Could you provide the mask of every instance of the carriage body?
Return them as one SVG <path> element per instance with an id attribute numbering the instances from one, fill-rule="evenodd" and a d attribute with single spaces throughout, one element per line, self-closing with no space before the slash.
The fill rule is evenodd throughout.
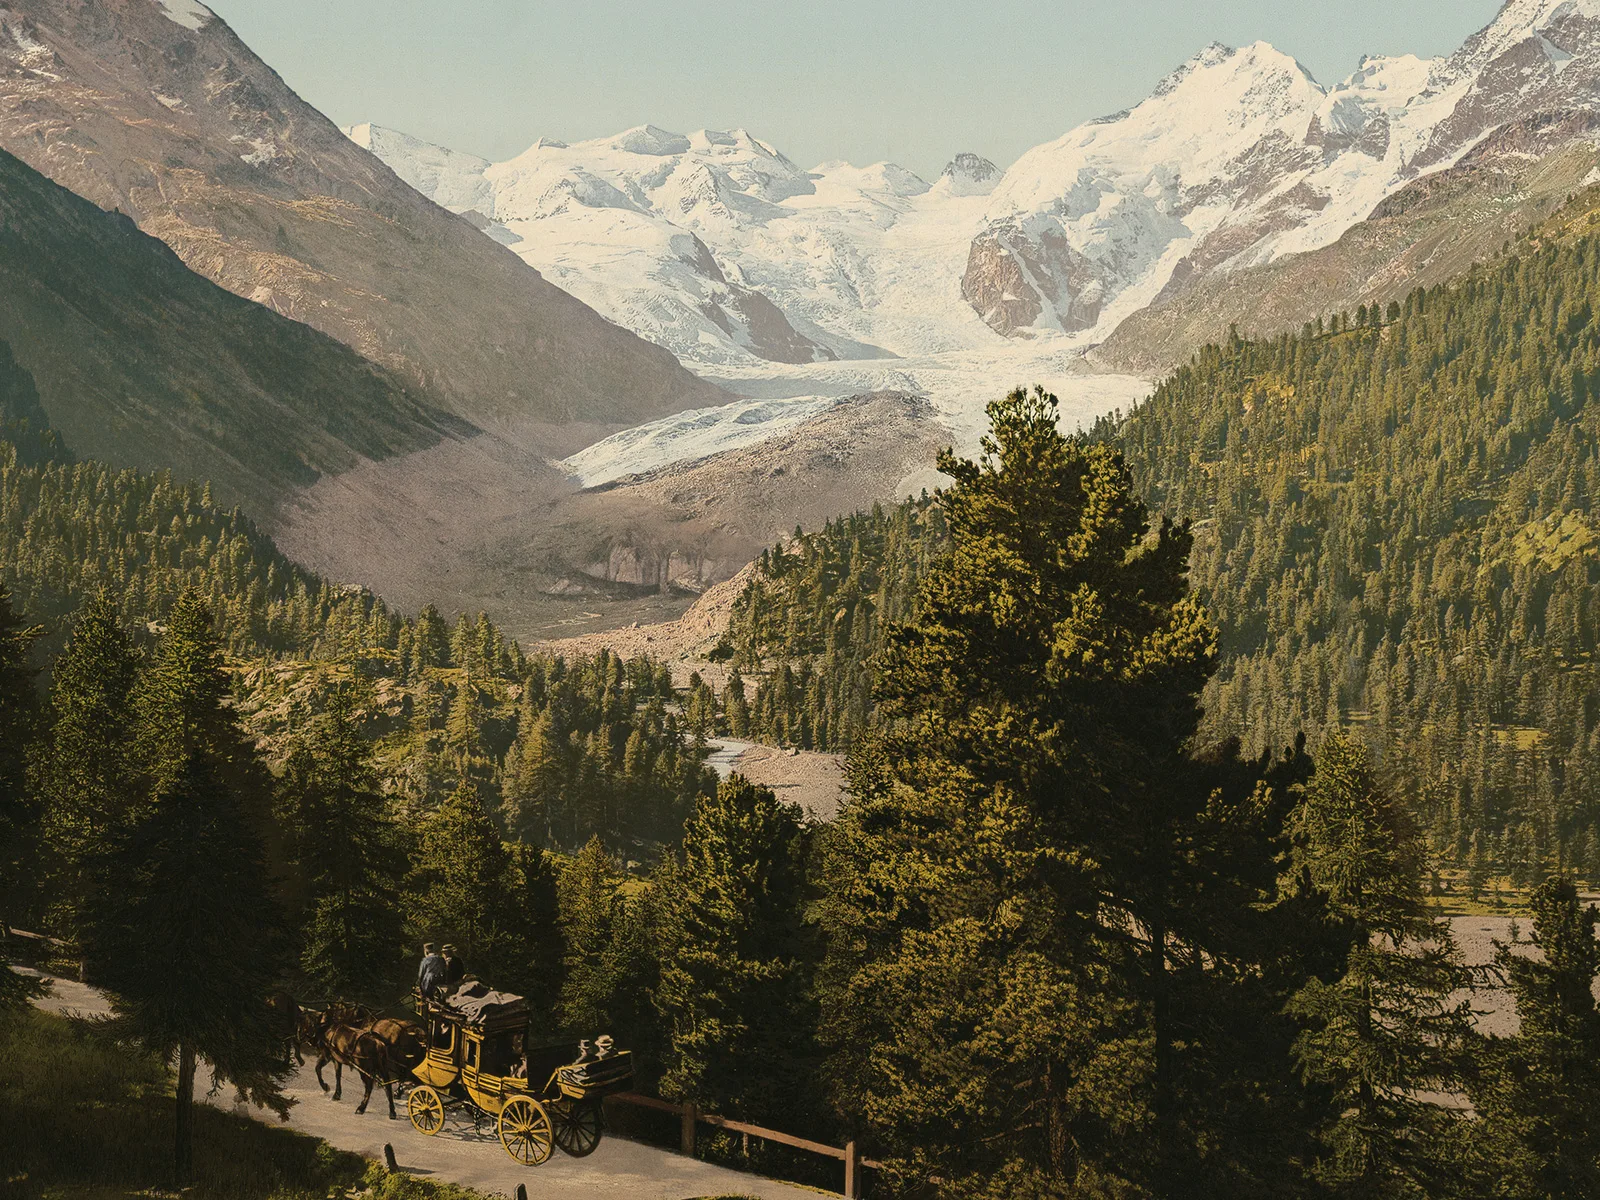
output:
<path id="1" fill-rule="evenodd" d="M 602 1097 L 631 1087 L 633 1075 L 632 1053 L 624 1050 L 601 1058 L 574 1062 L 572 1045 L 528 1048 L 528 1012 L 521 1002 L 474 1014 L 418 996 L 417 1011 L 427 1028 L 428 1051 L 412 1072 L 416 1079 L 407 1101 L 413 1127 L 430 1136 L 442 1130 L 446 1108 L 462 1107 L 480 1122 L 495 1120 L 506 1152 L 527 1166 L 545 1161 L 556 1147 L 579 1158 L 595 1150 L 603 1134 Z"/>

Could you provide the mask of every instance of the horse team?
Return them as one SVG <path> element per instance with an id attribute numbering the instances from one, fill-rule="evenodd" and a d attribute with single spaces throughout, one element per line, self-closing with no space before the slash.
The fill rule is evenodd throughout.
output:
<path id="1" fill-rule="evenodd" d="M 286 1065 L 291 1057 L 303 1066 L 305 1052 L 316 1053 L 315 1074 L 324 1093 L 330 1090 L 323 1076 L 323 1067 L 332 1062 L 335 1076 L 331 1099 L 342 1098 L 342 1072 L 346 1066 L 357 1072 L 364 1082 L 364 1095 L 355 1112 L 365 1113 L 375 1084 L 383 1084 L 391 1120 L 397 1118 L 392 1085 L 411 1076 L 412 1070 L 424 1060 L 428 1047 L 425 1029 L 419 1023 L 401 1018 L 378 1017 L 364 1006 L 335 1001 L 320 1009 L 301 1005 L 285 992 L 269 997 L 266 1005 L 284 1044 Z"/>

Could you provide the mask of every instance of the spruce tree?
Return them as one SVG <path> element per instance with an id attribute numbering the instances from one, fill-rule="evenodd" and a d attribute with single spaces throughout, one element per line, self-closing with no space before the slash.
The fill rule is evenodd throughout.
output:
<path id="1" fill-rule="evenodd" d="M 507 926 L 497 956 L 500 986 L 527 996 L 537 1025 L 550 1032 L 560 1025 L 557 1010 L 565 968 L 566 944 L 561 923 L 556 865 L 551 853 L 517 842 L 508 846 L 509 859 L 503 903 Z"/>
<path id="2" fill-rule="evenodd" d="M 1319 1135 L 1322 1148 L 1313 1175 L 1336 1195 L 1362 1198 L 1429 1197 L 1447 1194 L 1453 1179 L 1446 1152 L 1456 1113 L 1428 1098 L 1460 1089 L 1462 1049 L 1470 1034 L 1470 1005 L 1453 997 L 1472 982 L 1461 965 L 1447 924 L 1427 907 L 1422 896 L 1423 846 L 1406 811 L 1374 779 L 1366 751 L 1337 730 L 1323 742 L 1297 814 L 1297 865 L 1326 901 L 1331 919 L 1345 929 L 1349 948 L 1343 968 L 1332 981 L 1312 978 L 1293 999 L 1289 1009 L 1306 1027 L 1294 1046 L 1300 1069 L 1309 1082 L 1331 1092 L 1331 1107 Z"/>
<path id="3" fill-rule="evenodd" d="M 264 864 L 260 829 L 268 813 L 270 781 L 229 704 L 229 683 L 209 610 L 197 590 L 189 589 L 176 600 L 151 664 L 135 690 L 135 747 L 143 787 L 111 871 L 116 902 L 92 916 L 86 940 L 92 973 L 111 993 L 122 1027 L 154 1051 L 177 1058 L 175 1178 L 186 1184 L 192 1165 L 193 1090 L 197 1058 L 207 1059 L 217 1080 L 231 1081 L 258 1102 L 286 1109 L 275 1082 L 282 1054 L 263 1001 L 281 974 L 279 920 Z"/>
<path id="4" fill-rule="evenodd" d="M 811 1114 L 818 1059 L 809 984 L 813 941 L 804 923 L 806 846 L 798 808 L 779 803 L 772 791 L 735 775 L 722 782 L 715 795 L 701 800 L 685 827 L 681 851 L 661 878 L 664 936 L 661 977 L 654 997 L 671 1045 L 662 1087 L 666 1092 L 747 1120 L 770 1123 L 802 1121 Z"/>
<path id="5" fill-rule="evenodd" d="M 44 828 L 56 877 L 52 886 L 59 908 L 55 922 L 60 933 L 81 952 L 81 928 L 89 915 L 120 902 L 107 888 L 115 848 L 127 830 L 128 815 L 136 797 L 135 765 L 129 753 L 128 734 L 133 724 L 132 696 L 139 662 L 117 607 L 105 590 L 83 606 L 69 639 L 52 668 L 51 706 L 54 717 L 44 767 Z"/>
<path id="6" fill-rule="evenodd" d="M 1600 945 L 1595 939 L 1596 908 L 1581 905 L 1573 879 L 1561 875 L 1544 880 L 1532 893 L 1534 957 L 1505 942 L 1497 946 L 1496 965 L 1515 1001 L 1520 1028 L 1514 1038 L 1485 1038 L 1475 1046 L 1476 1068 L 1468 1091 L 1489 1135 L 1470 1138 L 1492 1195 L 1525 1200 L 1573 1200 L 1600 1195 L 1600 1016 L 1592 990 L 1600 968 Z"/>
<path id="7" fill-rule="evenodd" d="M 29 761 L 40 726 L 40 705 L 30 655 L 37 630 L 28 625 L 14 607 L 7 585 L 0 580 L 0 879 L 0 938 L 6 937 L 8 920 L 15 920 L 38 885 L 37 872 L 29 867 L 36 835 L 36 804 L 29 781 Z M 23 1002 L 38 990 L 8 969 L 4 954 L 0 949 L 0 1010 Z"/>
<path id="8" fill-rule="evenodd" d="M 560 1010 L 564 1025 L 592 1034 L 612 1024 L 618 1011 L 617 996 L 624 974 L 619 958 L 619 937 L 626 923 L 619 889 L 622 880 L 613 858 L 598 836 L 593 836 L 565 866 L 558 881 L 561 924 L 566 943 L 565 976 L 560 995 Z"/>
<path id="9" fill-rule="evenodd" d="M 329 696 L 325 713 L 293 751 L 279 789 L 279 814 L 288 836 L 292 865 L 305 895 L 300 931 L 300 967 L 319 995 L 375 1001 L 391 997 L 404 939 L 396 881 L 402 879 L 405 865 L 370 756 L 370 746 L 360 733 L 355 698 L 343 687 Z"/>

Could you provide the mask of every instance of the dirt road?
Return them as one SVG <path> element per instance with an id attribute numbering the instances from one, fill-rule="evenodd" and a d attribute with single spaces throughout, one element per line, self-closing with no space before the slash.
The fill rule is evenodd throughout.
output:
<path id="1" fill-rule="evenodd" d="M 771 1200 L 816 1200 L 823 1193 L 722 1168 L 620 1138 L 606 1137 L 592 1156 L 579 1160 L 558 1152 L 542 1166 L 526 1169 L 509 1158 L 491 1130 L 479 1134 L 469 1122 L 454 1121 L 432 1138 L 417 1133 L 406 1118 L 403 1104 L 397 1104 L 398 1119 L 390 1120 L 381 1090 L 376 1090 L 366 1115 L 355 1114 L 362 1090 L 347 1074 L 342 1101 L 334 1102 L 320 1090 L 309 1063 L 292 1078 L 285 1093 L 297 1101 L 290 1113 L 290 1126 L 339 1147 L 383 1161 L 385 1143 L 393 1145 L 400 1168 L 411 1174 L 444 1180 L 511 1197 L 522 1182 L 533 1200 L 685 1200 L 689 1198 L 737 1196 Z M 45 1010 L 77 1017 L 108 1015 L 110 1008 L 102 992 L 74 981 L 50 977 L 53 989 L 37 1003 Z M 231 1087 L 208 1099 L 213 1104 L 269 1123 L 278 1121 L 272 1114 L 233 1103 Z M 203 1070 L 197 1078 L 197 1096 L 210 1090 L 210 1077 Z M 332 1068 L 325 1068 L 325 1076 L 332 1084 Z"/>

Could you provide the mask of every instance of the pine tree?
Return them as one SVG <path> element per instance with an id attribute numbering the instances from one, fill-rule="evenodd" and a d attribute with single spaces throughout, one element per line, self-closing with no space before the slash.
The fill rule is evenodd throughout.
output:
<path id="1" fill-rule="evenodd" d="M 1541 957 L 1519 954 L 1514 944 L 1499 944 L 1495 962 L 1516 1002 L 1520 1028 L 1514 1039 L 1485 1038 L 1475 1046 L 1476 1071 L 1468 1092 L 1488 1134 L 1471 1138 L 1493 1195 L 1526 1200 L 1573 1200 L 1600 1195 L 1600 1016 L 1592 990 L 1600 968 L 1600 946 L 1595 939 L 1596 908 L 1581 906 L 1574 880 L 1565 876 L 1546 879 L 1532 892 L 1533 944 Z"/>
<path id="2" fill-rule="evenodd" d="M 415 940 L 456 943 L 468 967 L 484 978 L 492 978 L 499 961 L 501 932 L 504 928 L 504 895 L 510 863 L 509 854 L 473 783 L 465 781 L 424 821 L 408 886 L 406 906 Z"/>
<path id="3" fill-rule="evenodd" d="M 279 814 L 291 842 L 291 862 L 306 893 L 300 935 L 300 965 L 318 994 L 374 1001 L 390 997 L 403 941 L 397 881 L 405 867 L 370 758 L 370 745 L 359 733 L 354 697 L 344 688 L 330 695 L 325 712 L 309 736 L 302 736 L 291 757 L 279 790 Z"/>
<path id="4" fill-rule="evenodd" d="M 104 590 L 82 608 L 72 634 L 52 669 L 51 707 L 54 715 L 44 770 L 44 830 L 57 876 L 52 889 L 60 904 L 55 926 L 68 941 L 81 950 L 81 928 L 87 915 L 119 902 L 105 891 L 115 847 L 126 832 L 129 812 L 136 795 L 135 773 L 128 746 L 128 732 L 133 724 L 132 696 L 139 662 L 116 605 Z"/>
<path id="5" fill-rule="evenodd" d="M 1011 1191 L 1157 1173 L 1164 1131 L 1151 1108 L 1164 1086 L 1160 1041 L 1172 1035 L 1155 1000 L 1172 947 L 1151 919 L 1172 906 L 1150 893 L 1149 873 L 1165 878 L 1181 812 L 1172 808 L 1210 661 L 1211 635 L 1200 609 L 1184 595 L 1188 535 L 1165 524 L 1153 537 L 1117 455 L 1059 434 L 1055 399 L 1038 390 L 994 404 L 981 464 L 941 455 L 940 467 L 957 481 L 944 498 L 952 553 L 925 577 L 915 620 L 892 632 L 878 671 L 884 764 L 864 792 L 855 773 L 824 890 L 833 946 L 824 993 L 841 1109 L 864 1115 L 888 1141 L 904 1171 Z M 1129 927 L 1153 934 L 1142 946 Z"/>
<path id="6" fill-rule="evenodd" d="M 186 1184 L 192 1165 L 193 1087 L 197 1057 L 210 1061 L 217 1080 L 230 1080 L 258 1102 L 286 1109 L 274 1079 L 282 1049 L 269 1025 L 263 999 L 281 974 L 279 921 L 264 865 L 261 834 L 268 810 L 269 780 L 228 703 L 229 684 L 209 609 L 193 588 L 178 597 L 154 657 L 136 690 L 136 754 L 145 787 L 112 870 L 117 903 L 92 916 L 86 940 L 91 973 L 111 992 L 122 1025 L 145 1045 L 178 1061 L 175 1177 Z"/>
<path id="7" fill-rule="evenodd" d="M 654 997 L 670 1038 L 670 1053 L 662 1087 L 668 1093 L 753 1122 L 802 1121 L 815 1110 L 813 1088 L 819 1066 L 808 976 L 812 965 L 811 937 L 804 923 L 806 849 L 798 809 L 778 802 L 773 792 L 734 775 L 722 783 L 714 797 L 702 799 L 687 824 L 680 856 L 660 879 L 665 933 L 660 982 Z"/>
<path id="8" fill-rule="evenodd" d="M 1423 848 L 1408 814 L 1376 783 L 1365 751 L 1337 730 L 1324 740 L 1297 815 L 1298 865 L 1309 881 L 1327 900 L 1331 917 L 1347 929 L 1349 950 L 1343 970 L 1331 983 L 1313 978 L 1294 997 L 1289 1010 L 1307 1026 L 1294 1047 L 1304 1077 L 1333 1093 L 1330 1114 L 1320 1133 L 1323 1151 L 1314 1168 L 1315 1177 L 1337 1195 L 1363 1198 L 1428 1197 L 1444 1194 L 1451 1180 L 1444 1151 L 1451 1133 L 1452 1112 L 1425 1096 L 1459 1089 L 1462 1048 L 1470 1033 L 1470 1006 L 1450 998 L 1472 981 L 1460 964 L 1447 924 L 1427 908 L 1422 896 Z"/>

